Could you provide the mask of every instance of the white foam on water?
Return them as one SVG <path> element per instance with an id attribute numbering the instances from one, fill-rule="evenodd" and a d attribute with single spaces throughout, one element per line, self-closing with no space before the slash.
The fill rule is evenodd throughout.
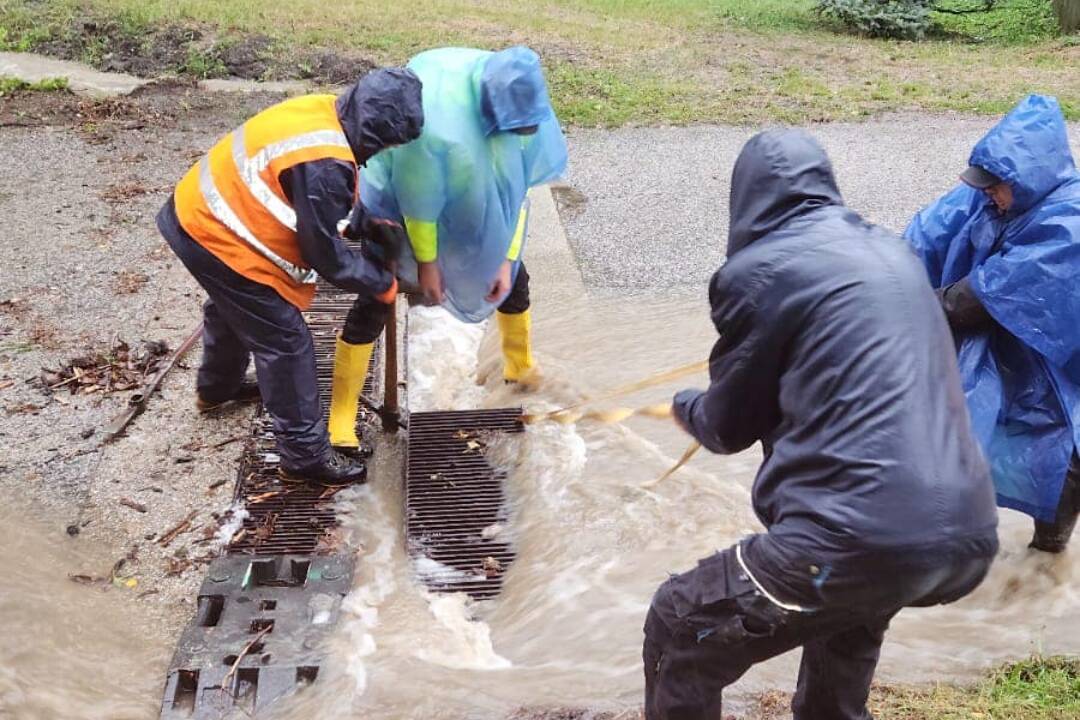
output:
<path id="1" fill-rule="evenodd" d="M 470 324 L 462 322 L 440 307 L 417 306 L 409 310 L 408 379 L 409 407 L 411 411 L 426 411 L 473 408 L 478 407 L 483 397 L 484 389 L 476 384 L 477 359 L 486 328 L 486 323 Z"/>
<path id="2" fill-rule="evenodd" d="M 421 556 L 413 559 L 413 567 L 420 580 L 437 580 L 449 582 L 482 579 L 482 577 L 446 565 L 426 556 Z"/>
<path id="3" fill-rule="evenodd" d="M 493 647 L 490 626 L 473 618 L 469 599 L 464 593 L 442 594 L 427 593 L 428 607 L 438 626 L 431 632 L 429 644 L 414 653 L 418 659 L 448 668 L 463 670 L 504 670 L 512 667 L 512 663 L 497 653 Z"/>
<path id="4" fill-rule="evenodd" d="M 397 535 L 388 520 L 389 515 L 370 486 L 363 486 L 355 491 L 353 513 L 364 518 L 374 545 L 366 549 L 358 564 L 367 577 L 343 601 L 341 609 L 351 617 L 344 624 L 351 651 L 348 655 L 346 671 L 353 681 L 355 696 L 362 696 L 368 688 L 368 675 L 367 660 L 379 649 L 374 635 L 379 622 L 380 605 L 396 590 L 392 554 Z"/>
<path id="5" fill-rule="evenodd" d="M 236 501 L 226 512 L 228 519 L 219 528 L 211 542 L 211 548 L 215 551 L 219 551 L 226 547 L 236 534 L 243 526 L 243 522 L 249 515 L 249 513 L 241 501 Z"/>

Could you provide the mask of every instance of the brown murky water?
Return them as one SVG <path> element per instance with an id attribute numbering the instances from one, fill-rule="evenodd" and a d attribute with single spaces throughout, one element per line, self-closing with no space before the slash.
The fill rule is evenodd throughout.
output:
<path id="1" fill-rule="evenodd" d="M 96 552 L 85 543 L 73 541 L 55 527 L 36 521 L 33 510 L 13 505 L 10 500 L 0 507 L 0 567 L 4 567 L 0 600 L 0 717 L 18 720 L 132 720 L 152 717 L 160 705 L 161 679 L 170 655 L 172 638 L 165 637 L 146 614 L 146 607 L 133 600 L 133 591 L 103 584 L 85 585 L 71 581 L 68 574 L 108 576 L 114 558 Z"/>
<path id="2" fill-rule="evenodd" d="M 371 485 L 348 493 L 353 536 L 362 547 L 358 579 L 320 681 L 277 708 L 274 718 L 502 719 L 522 707 L 572 706 L 621 711 L 641 702 L 640 629 L 651 593 L 664 578 L 756 528 L 747 492 L 760 456 L 754 451 L 726 458 L 701 453 L 670 479 L 650 491 L 639 487 L 671 466 L 688 442 L 668 421 L 634 417 L 621 424 L 538 425 L 496 449 L 510 470 L 511 532 L 519 552 L 499 599 L 475 606 L 459 596 L 431 596 L 416 581 L 419 566 L 404 553 L 400 474 L 393 454 L 384 452 Z M 42 542 L 40 531 L 22 515 L 0 521 L 0 558 L 17 573 L 0 591 L 0 620 L 9 630 L 0 642 L 0 717 L 152 718 L 157 707 L 162 669 L 173 640 L 131 632 L 137 608 L 115 604 L 111 593 L 90 592 L 63 579 L 68 569 L 82 566 L 59 541 Z M 412 311 L 409 397 L 414 409 L 488 407 L 519 403 L 539 412 L 577 401 L 585 394 L 704 358 L 714 337 L 701 300 L 578 300 L 552 300 L 537 308 L 536 338 L 546 379 L 536 393 L 518 396 L 493 376 L 484 388 L 473 381 L 478 351 L 485 372 L 497 356 L 480 328 L 459 325 L 434 310 Z M 1080 645 L 1080 552 L 1053 559 L 1028 553 L 1029 520 L 1003 512 L 1003 552 L 989 579 L 974 595 L 951 607 L 902 612 L 887 640 L 879 675 L 885 681 L 962 679 L 997 661 L 1031 653 L 1077 652 Z M 797 653 L 757 667 L 732 693 L 736 707 L 758 689 L 793 685 Z M 676 388 L 663 388 L 635 395 L 633 403 L 661 402 Z"/>

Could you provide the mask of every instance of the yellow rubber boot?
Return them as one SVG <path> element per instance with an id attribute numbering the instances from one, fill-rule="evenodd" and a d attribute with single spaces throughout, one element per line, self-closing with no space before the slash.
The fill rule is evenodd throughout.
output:
<path id="1" fill-rule="evenodd" d="M 534 373 L 535 364 L 531 349 L 531 313 L 527 310 L 517 314 L 508 314 L 496 312 L 501 336 L 501 344 L 504 363 L 504 379 L 509 382 L 526 382 Z"/>
<path id="2" fill-rule="evenodd" d="M 356 433 L 356 423 L 359 399 L 367 374 L 375 343 L 357 344 L 348 344 L 338 336 L 335 353 L 330 408 L 328 427 L 332 446 L 343 448 L 359 448 L 359 439 Z"/>

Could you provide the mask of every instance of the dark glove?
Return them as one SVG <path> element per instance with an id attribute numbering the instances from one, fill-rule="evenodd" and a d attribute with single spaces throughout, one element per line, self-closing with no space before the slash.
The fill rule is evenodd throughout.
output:
<path id="1" fill-rule="evenodd" d="M 393 221 L 379 218 L 366 217 L 362 222 L 362 237 L 373 246 L 377 256 L 386 263 L 396 263 L 400 256 L 404 245 L 408 240 L 407 234 L 403 226 Z"/>
<path id="2" fill-rule="evenodd" d="M 985 331 L 993 328 L 994 321 L 972 289 L 968 277 L 962 279 L 935 291 L 947 318 L 949 324 L 954 333 L 969 333 Z"/>

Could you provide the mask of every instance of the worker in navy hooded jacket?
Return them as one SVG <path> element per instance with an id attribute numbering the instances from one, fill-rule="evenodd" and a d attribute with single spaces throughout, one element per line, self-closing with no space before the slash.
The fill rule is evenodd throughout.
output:
<path id="1" fill-rule="evenodd" d="M 1076 450 L 1080 437 L 1080 174 L 1075 168 L 1061 111 L 1055 99 L 1033 95 L 1023 100 L 974 147 L 960 185 L 917 215 L 904 233 L 926 266 L 955 336 L 964 387 L 975 430 L 989 460 L 1000 506 L 1019 510 L 1036 518 L 1031 548 L 1052 553 L 1064 551 L 1080 514 L 1080 462 Z"/>
<path id="2" fill-rule="evenodd" d="M 720 335 L 710 358 L 710 389 L 682 391 L 675 398 L 676 420 L 711 452 L 733 454 L 761 441 L 765 455 L 752 490 L 753 507 L 767 531 L 748 537 L 665 582 L 656 593 L 645 624 L 646 717 L 650 720 L 721 719 L 721 691 L 759 662 L 801 646 L 804 652 L 793 707 L 795 720 L 864 720 L 870 717 L 865 705 L 886 627 L 900 608 L 953 602 L 971 592 L 983 579 L 998 548 L 992 483 L 970 429 L 946 321 L 920 263 L 901 240 L 844 207 L 827 155 L 812 137 L 801 131 L 775 130 L 754 136 L 741 151 L 732 178 L 727 262 L 713 277 L 710 290 L 713 321 Z"/>
<path id="3" fill-rule="evenodd" d="M 272 420 L 283 474 L 291 478 L 336 485 L 360 481 L 366 476 L 365 465 L 332 450 L 320 405 L 313 340 L 301 313 L 312 303 L 317 279 L 383 303 L 392 303 L 398 282 L 375 251 L 350 249 L 344 242 L 339 227 L 343 227 L 359 196 L 359 169 L 381 150 L 416 139 L 422 129 L 421 81 L 409 70 L 396 68 L 373 71 L 341 95 L 316 94 L 292 98 L 262 111 L 220 140 L 183 178 L 156 220 L 166 241 L 210 297 L 204 305 L 203 356 L 197 379 L 198 408 L 205 412 L 239 400 L 261 399 Z M 391 238 L 392 224 L 357 221 L 354 225 L 364 230 L 370 240 Z M 254 356 L 257 386 L 244 380 L 250 357 Z"/>

